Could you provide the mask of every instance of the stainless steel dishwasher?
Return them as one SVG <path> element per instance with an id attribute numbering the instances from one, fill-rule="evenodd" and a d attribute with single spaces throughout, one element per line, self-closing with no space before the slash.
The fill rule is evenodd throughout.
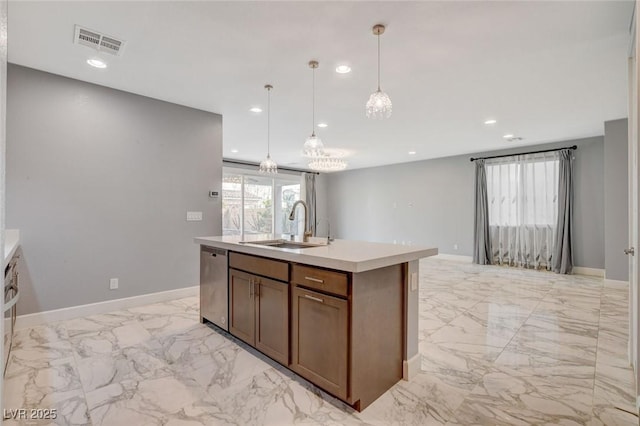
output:
<path id="1" fill-rule="evenodd" d="M 202 322 L 208 321 L 227 331 L 228 331 L 228 261 L 227 250 L 205 246 L 201 246 L 200 263 L 200 314 Z"/>

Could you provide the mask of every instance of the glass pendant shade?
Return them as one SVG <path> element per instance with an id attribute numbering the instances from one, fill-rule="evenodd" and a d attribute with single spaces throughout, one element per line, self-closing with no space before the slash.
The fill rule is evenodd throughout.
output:
<path id="1" fill-rule="evenodd" d="M 276 162 L 271 159 L 270 155 L 268 155 L 267 158 L 260 163 L 259 172 L 263 174 L 277 174 L 278 172 L 277 166 Z"/>
<path id="2" fill-rule="evenodd" d="M 340 158 L 332 157 L 327 155 L 312 159 L 308 164 L 309 168 L 312 170 L 320 172 L 331 172 L 340 171 L 346 169 L 347 165 L 346 161 Z"/>
<path id="3" fill-rule="evenodd" d="M 320 157 L 324 155 L 324 146 L 321 139 L 314 134 L 307 138 L 304 144 L 303 149 L 303 155 L 311 158 Z"/>
<path id="4" fill-rule="evenodd" d="M 373 119 L 381 119 L 390 118 L 392 114 L 392 103 L 388 95 L 384 92 L 379 89 L 376 92 L 372 93 L 366 105 L 366 117 Z"/>

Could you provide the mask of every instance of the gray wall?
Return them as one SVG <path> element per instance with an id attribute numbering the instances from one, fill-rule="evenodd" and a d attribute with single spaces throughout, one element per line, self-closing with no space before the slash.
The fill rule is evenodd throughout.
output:
<path id="1" fill-rule="evenodd" d="M 20 228 L 23 258 L 19 314 L 29 313 L 191 286 L 198 284 L 199 264 L 198 247 L 191 241 L 194 236 L 221 234 L 221 202 L 208 199 L 207 190 L 221 188 L 222 164 L 222 120 L 221 116 L 10 64 L 8 73 L 7 138 L 7 228 Z M 186 222 L 187 210 L 204 212 L 203 222 Z M 119 290 L 109 290 L 109 278 L 119 278 Z"/>
<path id="2" fill-rule="evenodd" d="M 459 156 L 348 171 L 328 176 L 328 210 L 334 232 L 338 238 L 425 245 L 439 248 L 441 253 L 471 256 L 473 241 L 473 209 L 474 165 L 469 161 L 470 155 Z M 604 268 L 604 209 L 603 136 L 516 149 L 474 154 L 473 156 L 493 155 L 567 146 L 575 144 L 579 147 L 575 154 L 576 194 L 574 259 L 577 266 L 596 268 Z"/>
<path id="3" fill-rule="evenodd" d="M 604 202 L 605 208 L 604 223 L 605 275 L 607 279 L 627 281 L 629 277 L 629 258 L 622 252 L 629 245 L 628 224 L 628 145 L 627 118 L 613 121 L 605 122 L 604 149 Z"/>

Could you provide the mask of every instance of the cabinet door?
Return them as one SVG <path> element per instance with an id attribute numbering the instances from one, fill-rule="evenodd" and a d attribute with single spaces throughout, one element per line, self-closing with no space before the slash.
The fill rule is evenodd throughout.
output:
<path id="1" fill-rule="evenodd" d="M 255 309 L 253 276 L 244 272 L 238 271 L 233 269 L 229 269 L 229 306 L 230 310 L 229 317 L 229 330 L 231 334 L 251 345 L 255 345 Z"/>
<path id="2" fill-rule="evenodd" d="M 347 399 L 348 355 L 348 300 L 341 299 L 301 288 L 296 286 L 292 288 L 292 357 L 291 368 L 296 372 L 327 391 L 342 399 Z"/>
<path id="3" fill-rule="evenodd" d="M 270 357 L 286 366 L 289 360 L 289 311 L 288 307 L 289 301 L 288 292 L 289 286 L 288 284 L 260 277 L 257 277 L 253 279 L 256 283 L 255 289 L 256 315 L 256 326 L 255 347 L 262 352 Z"/>

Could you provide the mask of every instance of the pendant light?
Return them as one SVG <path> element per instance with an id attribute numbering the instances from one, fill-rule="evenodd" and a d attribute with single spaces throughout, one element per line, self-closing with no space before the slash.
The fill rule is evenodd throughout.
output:
<path id="1" fill-rule="evenodd" d="M 378 46 L 378 87 L 376 92 L 372 93 L 366 105 L 366 114 L 368 118 L 375 119 L 379 119 L 390 118 L 392 114 L 392 103 L 388 95 L 380 89 L 380 35 L 385 32 L 385 26 L 381 24 L 376 24 L 372 29 L 374 35 L 377 36 Z"/>
<path id="2" fill-rule="evenodd" d="M 262 174 L 277 174 L 278 171 L 276 162 L 271 159 L 270 154 L 270 94 L 273 87 L 269 83 L 263 87 L 267 90 L 268 95 L 267 110 L 267 148 L 268 146 L 267 154 L 267 158 L 260 163 L 259 172 Z"/>
<path id="3" fill-rule="evenodd" d="M 308 64 L 312 71 L 312 134 L 306 140 L 303 147 L 303 155 L 310 158 L 322 157 L 324 154 L 324 147 L 320 138 L 316 136 L 315 131 L 315 71 L 319 65 L 318 61 L 311 60 Z"/>

